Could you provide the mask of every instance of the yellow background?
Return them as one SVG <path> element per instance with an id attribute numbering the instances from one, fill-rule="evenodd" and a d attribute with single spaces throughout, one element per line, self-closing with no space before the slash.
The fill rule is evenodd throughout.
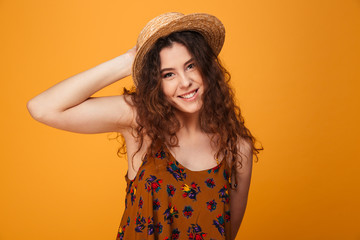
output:
<path id="1" fill-rule="evenodd" d="M 119 144 L 107 139 L 115 135 L 107 134 L 88 135 L 66 132 L 42 125 L 31 118 L 26 108 L 26 101 L 60 81 L 121 54 L 134 45 L 138 34 L 147 21 L 159 14 L 167 11 L 194 12 L 206 12 L 215 15 L 222 20 L 226 28 L 226 41 L 220 57 L 232 75 L 232 83 L 247 126 L 265 148 L 254 167 L 247 211 L 237 239 L 255 240 L 272 239 L 281 240 L 360 239 L 360 196 L 359 129 L 360 31 L 360 2 L 355 0 L 246 0 L 242 1 L 216 0 L 189 1 L 149 0 L 134 1 L 98 0 L 67 0 L 59 1 L 37 0 L 0 0 L 1 58 L 1 102 L 0 211 L 0 240 L 7 240 L 78 240 L 115 240 L 124 207 L 126 162 L 115 155 Z M 120 93 L 122 86 L 132 84 L 130 77 L 101 91 L 95 95 L 111 95 Z"/>

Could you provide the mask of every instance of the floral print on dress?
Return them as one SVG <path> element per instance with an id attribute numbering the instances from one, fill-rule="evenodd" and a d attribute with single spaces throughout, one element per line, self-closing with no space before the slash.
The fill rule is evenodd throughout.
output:
<path id="1" fill-rule="evenodd" d="M 171 240 L 175 239 L 214 240 L 224 240 L 230 236 L 229 230 L 230 218 L 230 208 L 229 183 L 226 179 L 230 176 L 225 170 L 224 163 L 208 170 L 204 170 L 200 173 L 186 169 L 178 162 L 165 147 L 154 155 L 146 155 L 146 161 L 144 160 L 138 175 L 132 180 L 126 178 L 128 185 L 125 201 L 125 207 L 124 214 L 117 233 L 117 240 L 134 239 L 148 239 Z"/>
<path id="2" fill-rule="evenodd" d="M 225 211 L 225 220 L 226 222 L 230 222 L 230 211 Z"/>
<path id="3" fill-rule="evenodd" d="M 208 178 L 208 180 L 207 178 L 205 182 L 206 184 L 209 188 L 214 188 L 215 186 L 215 182 L 213 178 Z"/>
<path id="4" fill-rule="evenodd" d="M 128 225 L 129 227 L 130 221 L 130 217 L 128 217 L 126 225 L 123 225 L 125 226 L 119 228 L 117 236 L 117 239 L 123 240 L 125 230 Z"/>
<path id="5" fill-rule="evenodd" d="M 225 224 L 224 218 L 220 213 L 217 217 L 217 220 L 213 220 L 213 225 L 215 225 L 215 226 L 218 230 L 221 235 L 223 235 L 225 232 L 225 228 L 224 230 Z"/>
<path id="6" fill-rule="evenodd" d="M 130 180 L 130 181 L 127 188 L 127 194 L 129 194 L 131 190 L 132 186 L 134 183 L 135 178 L 134 180 Z"/>
<path id="7" fill-rule="evenodd" d="M 152 196 L 153 195 L 153 191 L 158 192 L 161 188 L 162 179 L 157 179 L 157 177 L 152 175 L 149 175 L 151 176 L 147 178 L 146 181 L 145 185 L 145 189 L 149 192 L 151 191 Z"/>
<path id="8" fill-rule="evenodd" d="M 178 162 L 170 161 L 168 163 L 167 170 L 170 174 L 171 173 L 174 178 L 178 181 L 182 181 L 187 178 L 186 177 L 185 169 L 179 166 Z"/>
<path id="9" fill-rule="evenodd" d="M 183 214 L 187 219 L 192 216 L 193 211 L 194 211 L 192 207 L 190 206 L 185 206 L 183 210 Z"/>
<path id="10" fill-rule="evenodd" d="M 164 159 L 166 157 L 166 153 L 162 150 L 158 151 L 156 154 L 155 152 L 155 157 L 160 159 Z"/>
<path id="11" fill-rule="evenodd" d="M 191 199 L 196 200 L 196 197 L 200 191 L 200 188 L 196 183 L 192 182 L 191 185 L 191 187 L 186 184 L 183 184 L 181 188 L 183 191 L 184 192 L 183 195 L 184 199 L 186 197 L 189 197 Z"/>
<path id="12" fill-rule="evenodd" d="M 164 216 L 164 220 L 167 221 L 168 224 L 172 224 L 174 220 L 174 218 L 178 218 L 179 214 L 178 216 L 178 211 L 176 207 L 171 205 L 171 203 L 169 203 L 168 207 L 163 214 Z"/>
<path id="13" fill-rule="evenodd" d="M 152 217 L 148 217 L 148 235 L 151 235 L 155 233 L 159 234 L 162 233 L 163 226 L 162 225 L 160 222 L 156 224 L 154 224 L 154 218 Z"/>
<path id="14" fill-rule="evenodd" d="M 179 239 L 180 233 L 178 229 L 179 228 L 176 228 L 172 230 L 171 239 L 171 240 L 175 240 Z"/>
<path id="15" fill-rule="evenodd" d="M 162 233 L 163 228 L 163 224 L 162 226 L 161 222 L 157 222 L 159 223 L 155 224 L 155 232 L 159 234 Z"/>
<path id="16" fill-rule="evenodd" d="M 153 221 L 153 217 L 149 218 L 151 217 L 148 217 L 148 235 L 152 235 L 154 233 L 155 229 Z"/>
<path id="17" fill-rule="evenodd" d="M 169 184 L 167 186 L 167 192 L 169 197 L 173 197 L 175 193 L 176 189 L 173 185 Z"/>
<path id="18" fill-rule="evenodd" d="M 123 240 L 125 229 L 124 227 L 120 227 L 118 231 L 117 238 L 118 239 Z"/>
<path id="19" fill-rule="evenodd" d="M 221 164 L 219 164 L 213 168 L 208 170 L 208 173 L 212 173 L 210 172 L 217 173 L 218 172 L 221 166 Z"/>
<path id="20" fill-rule="evenodd" d="M 227 170 L 225 168 L 223 171 L 223 176 L 226 181 L 229 181 L 230 180 L 230 176 Z"/>
<path id="21" fill-rule="evenodd" d="M 139 181 L 141 181 L 143 178 L 145 171 L 145 169 L 143 169 L 140 173 L 139 177 Z"/>
<path id="22" fill-rule="evenodd" d="M 127 194 L 130 194 L 131 197 L 130 198 L 132 204 L 132 206 L 135 199 L 136 190 L 136 186 L 134 187 L 133 188 L 134 180 L 132 180 L 128 185 L 127 190 Z M 125 207 L 127 208 L 127 200 L 125 203 Z"/>
<path id="23" fill-rule="evenodd" d="M 146 221 L 145 217 L 142 216 L 138 213 L 136 218 L 135 221 L 136 226 L 135 229 L 136 232 L 142 232 L 145 227 Z"/>
<path id="24" fill-rule="evenodd" d="M 140 197 L 138 205 L 139 209 L 142 209 L 143 205 L 143 200 L 141 196 Z"/>
<path id="25" fill-rule="evenodd" d="M 212 201 L 206 202 L 207 206 L 207 209 L 211 211 L 209 212 L 211 212 L 216 209 L 217 204 L 215 200 L 210 200 Z"/>
<path id="26" fill-rule="evenodd" d="M 155 199 L 153 202 L 153 208 L 154 210 L 158 210 L 160 207 L 160 203 L 158 199 Z"/>
<path id="27" fill-rule="evenodd" d="M 225 186 L 219 190 L 219 197 L 222 201 L 223 202 L 225 203 L 229 203 L 229 195 L 227 185 L 223 185 Z"/>
<path id="28" fill-rule="evenodd" d="M 202 231 L 201 227 L 197 224 L 191 224 L 191 227 L 189 227 L 188 232 L 187 230 L 189 239 L 198 240 L 204 240 L 204 237 L 206 237 L 206 233 L 202 232 Z"/>
<path id="29" fill-rule="evenodd" d="M 132 187 L 130 191 L 131 201 L 132 206 L 136 198 L 137 185 L 135 185 L 133 189 Z"/>

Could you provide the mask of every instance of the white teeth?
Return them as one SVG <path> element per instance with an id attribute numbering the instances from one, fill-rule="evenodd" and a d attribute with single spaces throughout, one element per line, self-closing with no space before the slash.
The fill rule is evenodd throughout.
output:
<path id="1" fill-rule="evenodd" d="M 193 92 L 186 95 L 182 95 L 181 97 L 187 99 L 191 98 L 192 97 L 196 94 L 196 91 L 193 91 Z"/>

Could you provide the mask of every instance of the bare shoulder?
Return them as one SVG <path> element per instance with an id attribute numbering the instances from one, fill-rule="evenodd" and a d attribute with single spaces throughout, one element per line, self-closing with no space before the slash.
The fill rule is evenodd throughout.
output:
<path id="1" fill-rule="evenodd" d="M 239 163 L 241 160 L 241 165 L 239 164 L 237 164 L 237 173 L 240 174 L 248 174 L 250 170 L 251 173 L 253 158 L 253 149 L 252 144 L 249 140 L 242 138 L 241 138 L 238 143 L 238 151 L 240 155 L 238 158 Z"/>
<path id="2" fill-rule="evenodd" d="M 241 153 L 242 154 L 246 155 L 246 157 L 248 157 L 252 156 L 253 148 L 252 150 L 252 145 L 251 141 L 247 139 L 241 138 L 238 143 L 238 149 Z"/>

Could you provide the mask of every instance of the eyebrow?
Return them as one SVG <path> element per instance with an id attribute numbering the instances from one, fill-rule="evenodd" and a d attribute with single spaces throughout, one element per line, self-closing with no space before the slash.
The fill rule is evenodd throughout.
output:
<path id="1" fill-rule="evenodd" d="M 161 69 L 160 72 L 161 73 L 165 71 L 175 70 L 173 69 L 175 68 L 163 68 L 165 69 Z M 194 61 L 194 58 L 192 58 L 190 59 L 184 63 L 184 67 L 185 66 L 191 62 Z"/>

